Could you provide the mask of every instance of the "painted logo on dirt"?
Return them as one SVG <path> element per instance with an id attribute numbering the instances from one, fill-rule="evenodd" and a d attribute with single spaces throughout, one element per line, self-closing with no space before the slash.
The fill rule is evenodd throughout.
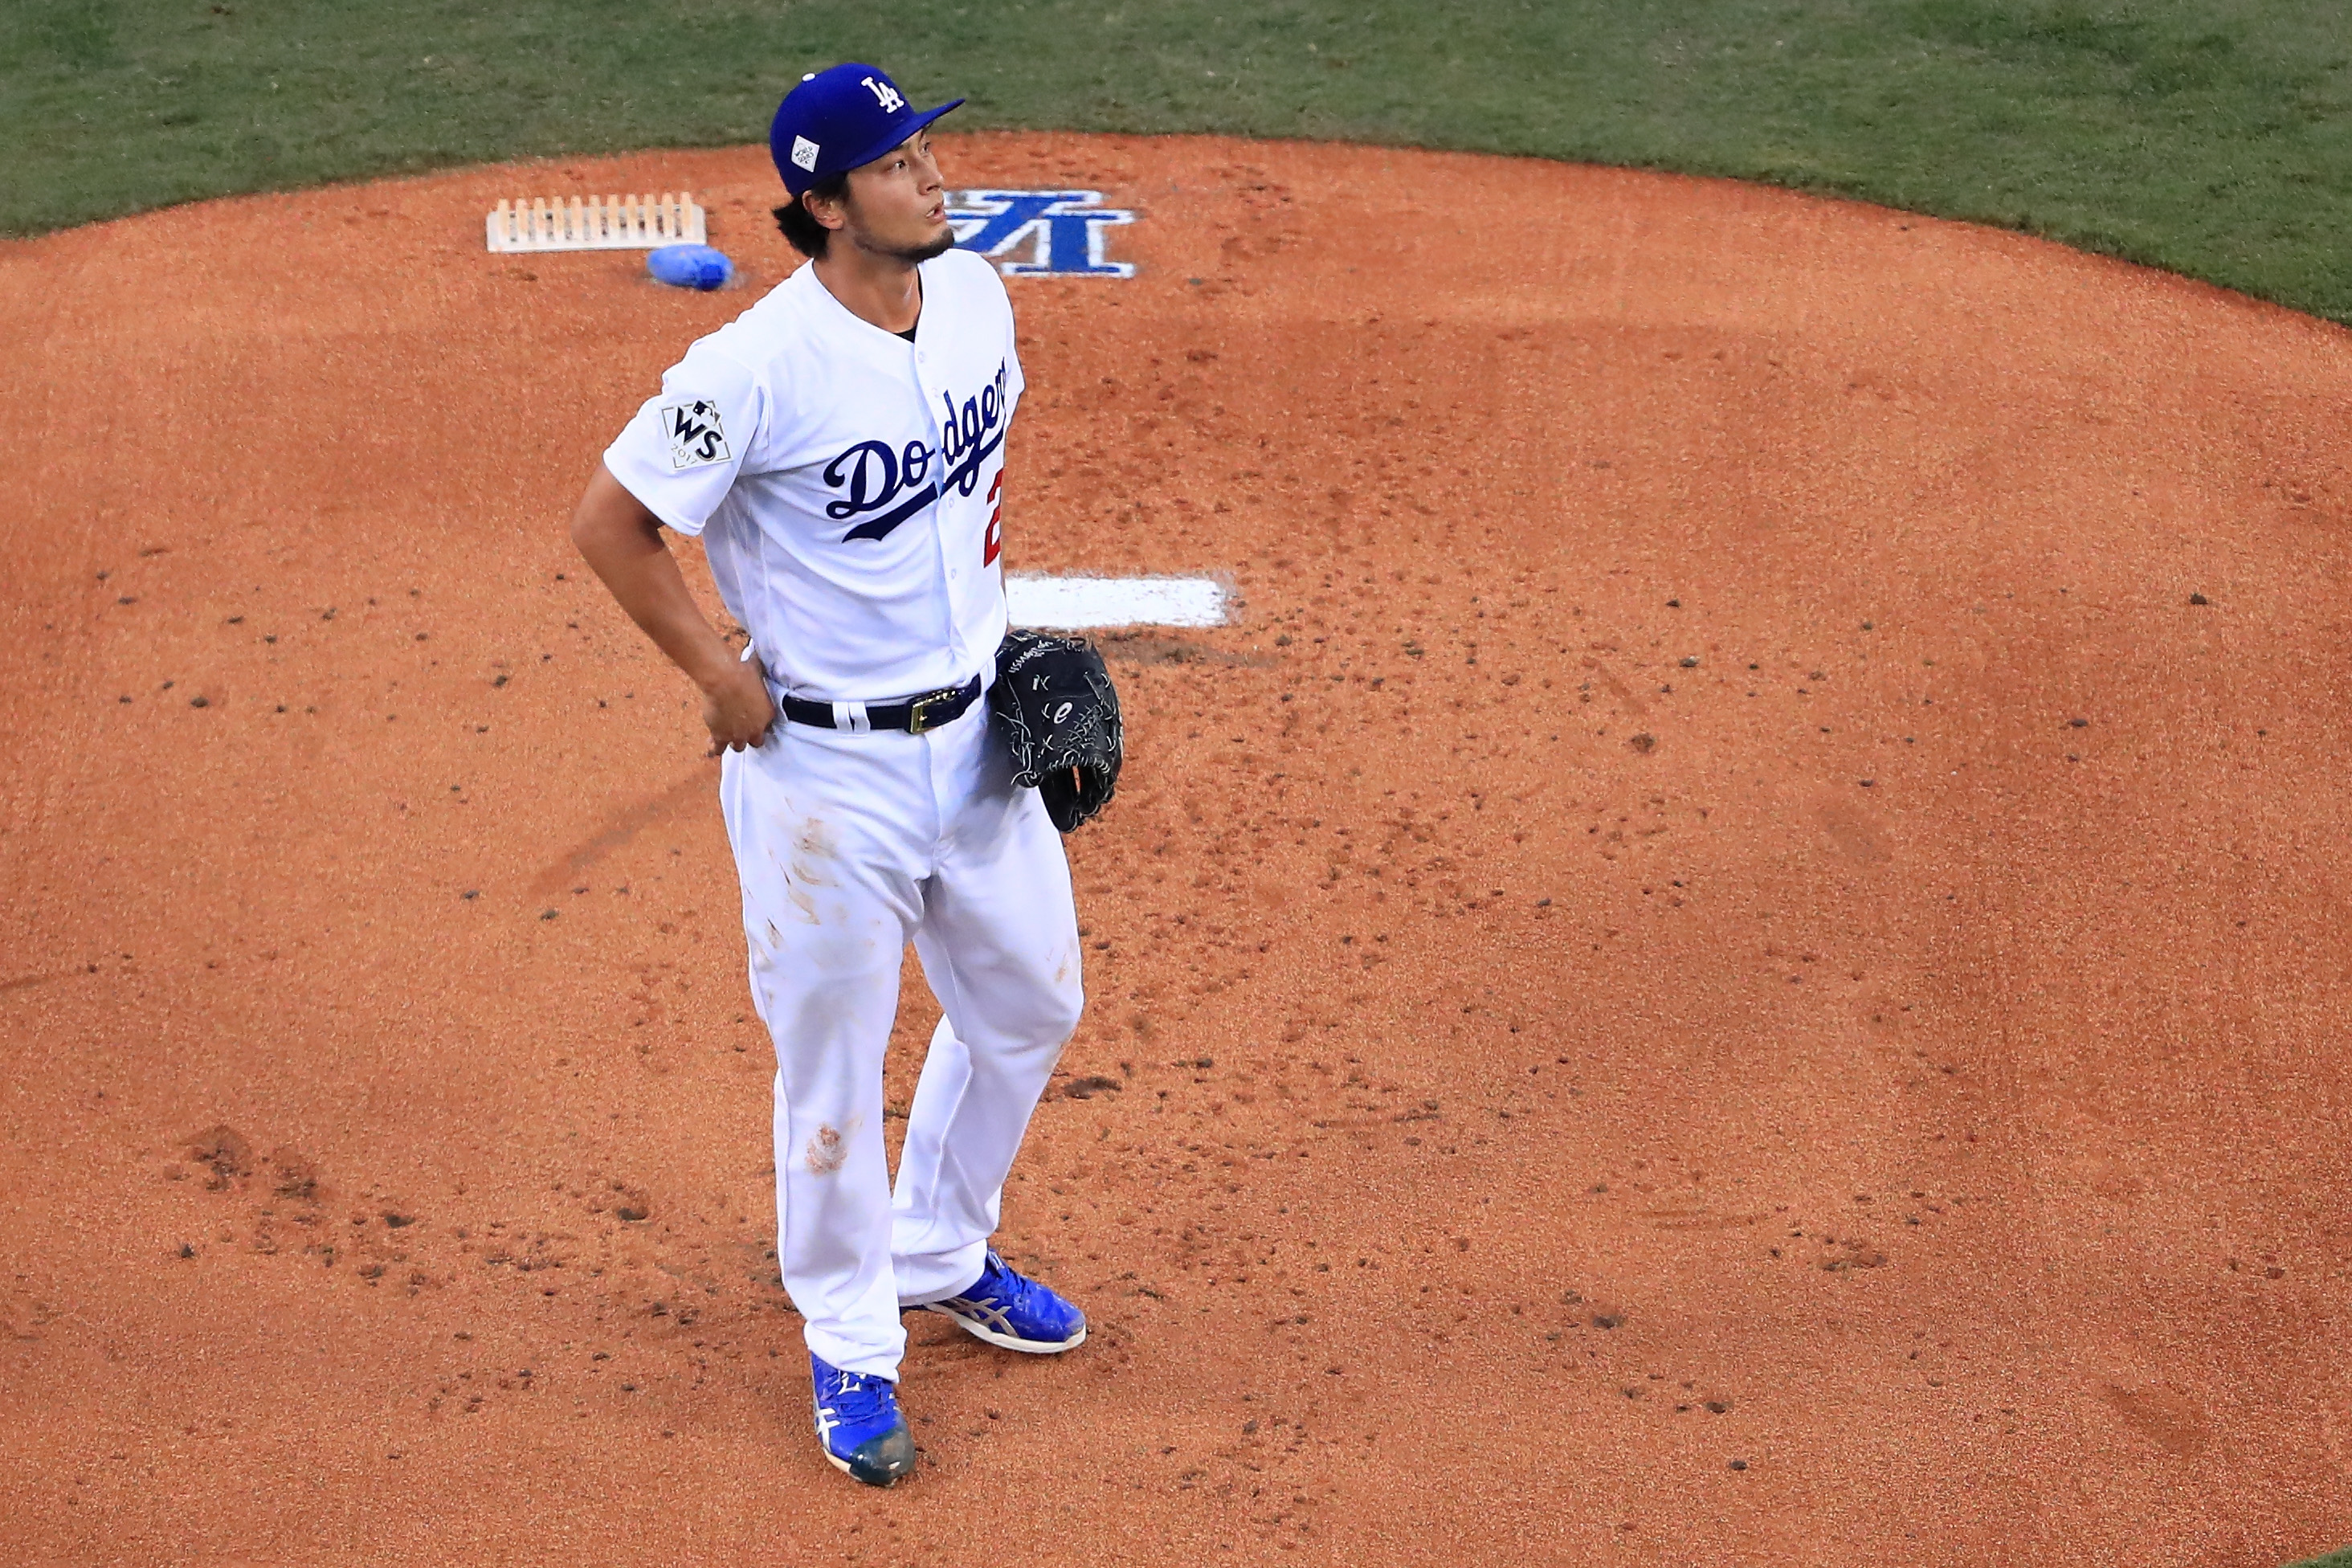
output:
<path id="1" fill-rule="evenodd" d="M 901 523 L 951 489 L 969 497 L 977 486 L 982 464 L 1003 444 L 1008 370 L 1002 361 L 992 381 L 959 405 L 950 394 L 941 393 L 940 417 L 940 447 L 935 449 L 919 439 L 896 449 L 887 441 L 869 440 L 856 443 L 827 462 L 820 471 L 826 487 L 842 493 L 825 505 L 826 515 L 837 521 L 880 512 L 846 531 L 843 542 L 885 538 Z"/>
<path id="2" fill-rule="evenodd" d="M 1087 276 L 1126 279 L 1134 276 L 1134 264 L 1106 260 L 1104 254 L 1107 229 L 1136 221 L 1134 211 L 1100 206 L 1101 193 L 1084 190 L 980 190 L 962 191 L 951 203 L 947 214 L 961 247 L 998 261 L 1000 271 L 1008 276 Z M 1017 258 L 1025 247 L 1029 259 Z"/>

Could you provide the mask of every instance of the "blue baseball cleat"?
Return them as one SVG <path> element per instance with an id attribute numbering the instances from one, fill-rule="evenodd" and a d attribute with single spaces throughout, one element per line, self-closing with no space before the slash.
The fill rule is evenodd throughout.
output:
<path id="1" fill-rule="evenodd" d="M 1030 1353 L 1053 1353 L 1074 1348 L 1087 1338 L 1084 1313 L 1048 1287 L 1026 1278 L 1012 1268 L 991 1247 L 979 1279 L 960 1295 L 926 1305 L 927 1310 L 951 1317 L 973 1336 L 998 1347 Z"/>
<path id="2" fill-rule="evenodd" d="M 860 1482 L 887 1487 L 912 1471 L 917 1453 L 909 1427 L 897 1406 L 894 1384 L 887 1379 L 847 1373 L 812 1354 L 815 1428 L 828 1461 Z"/>

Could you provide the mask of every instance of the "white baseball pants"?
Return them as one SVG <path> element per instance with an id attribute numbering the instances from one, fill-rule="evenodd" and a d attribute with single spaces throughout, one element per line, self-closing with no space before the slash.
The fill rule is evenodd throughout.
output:
<path id="1" fill-rule="evenodd" d="M 979 1277 L 1005 1180 L 1034 1107 L 1082 1011 L 1081 955 L 1071 883 L 1062 844 L 1034 790 L 1014 788 L 1002 742 L 991 733 L 984 699 L 953 722 L 928 732 L 829 731 L 778 721 L 763 746 L 722 757 L 721 805 L 740 880 L 753 1002 L 778 1051 L 774 1121 L 782 1275 L 814 1353 L 845 1371 L 895 1379 L 905 1344 L 900 1310 L 957 1294 Z M 897 1011 L 903 951 L 910 939 L 944 1014 L 919 1073 L 893 1194 L 883 1140 L 883 1058 Z"/>

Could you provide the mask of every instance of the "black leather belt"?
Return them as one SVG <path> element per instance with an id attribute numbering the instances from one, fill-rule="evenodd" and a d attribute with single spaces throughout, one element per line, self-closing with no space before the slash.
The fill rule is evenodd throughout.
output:
<path id="1" fill-rule="evenodd" d="M 982 679 L 977 676 L 962 687 L 941 689 L 887 703 L 833 703 L 810 700 L 787 695 L 781 697 L 780 710 L 788 721 L 814 727 L 840 730 L 887 730 L 920 733 L 945 725 L 962 716 L 984 691 Z"/>

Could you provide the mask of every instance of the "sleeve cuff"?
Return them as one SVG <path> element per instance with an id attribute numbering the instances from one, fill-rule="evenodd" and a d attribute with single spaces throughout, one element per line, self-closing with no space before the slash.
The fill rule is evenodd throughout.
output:
<path id="1" fill-rule="evenodd" d="M 603 460 L 608 473 L 665 527 L 688 537 L 698 537 L 704 530 L 707 519 L 692 519 L 666 502 L 658 487 L 633 485 L 625 464 L 617 465 L 609 450 Z M 649 489 L 655 492 L 651 497 L 646 492 Z"/>

